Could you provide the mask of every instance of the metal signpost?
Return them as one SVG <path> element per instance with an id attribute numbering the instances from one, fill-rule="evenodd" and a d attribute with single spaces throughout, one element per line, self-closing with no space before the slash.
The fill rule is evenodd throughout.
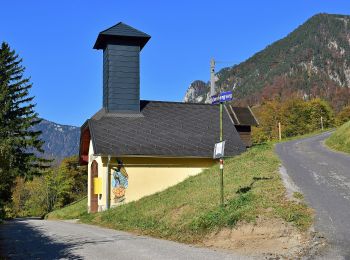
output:
<path id="1" fill-rule="evenodd" d="M 232 99 L 232 93 L 233 92 L 229 91 L 227 92 L 223 92 L 218 95 L 216 95 L 212 96 L 212 104 L 216 104 L 220 103 L 220 142 L 216 144 L 215 143 L 214 154 L 214 159 L 220 159 L 220 204 L 223 208 L 224 204 L 224 190 L 223 185 L 224 187 L 223 177 L 224 157 L 224 153 L 225 141 L 223 141 L 223 103 L 227 101 L 231 101 Z"/>
<path id="2" fill-rule="evenodd" d="M 211 85 L 210 93 L 212 100 L 212 104 L 220 104 L 220 142 L 216 144 L 215 143 L 214 154 L 214 159 L 220 159 L 220 204 L 223 208 L 224 204 L 224 197 L 223 178 L 224 156 L 225 141 L 223 141 L 223 103 L 227 101 L 232 101 L 233 97 L 232 91 L 223 92 L 219 94 L 215 95 L 216 91 L 216 88 L 215 83 L 218 79 L 218 78 L 215 74 L 215 60 L 211 59 L 210 63 Z"/>

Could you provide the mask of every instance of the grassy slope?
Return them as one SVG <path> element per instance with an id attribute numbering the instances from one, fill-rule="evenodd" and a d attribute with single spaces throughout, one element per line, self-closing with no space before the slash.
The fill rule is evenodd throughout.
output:
<path id="1" fill-rule="evenodd" d="M 76 219 L 80 218 L 82 214 L 87 214 L 87 198 L 84 198 L 69 205 L 63 208 L 54 211 L 45 216 L 51 219 Z"/>
<path id="2" fill-rule="evenodd" d="M 101 213 L 91 214 L 86 214 L 86 200 L 63 209 L 50 213 L 48 218 L 80 218 L 82 222 L 88 223 L 160 237 L 185 242 L 199 242 L 204 235 L 226 226 L 233 226 L 239 221 L 255 221 L 257 216 L 280 217 L 287 221 L 291 222 L 301 229 L 306 229 L 312 224 L 312 214 L 310 209 L 305 205 L 285 200 L 285 190 L 278 173 L 279 161 L 273 150 L 273 144 L 265 144 L 251 148 L 248 152 L 226 161 L 225 166 L 225 197 L 226 205 L 223 209 L 219 207 L 219 184 L 218 165 L 196 176 L 191 177 L 179 184 L 161 192 Z"/>
<path id="3" fill-rule="evenodd" d="M 326 141 L 326 145 L 335 150 L 350 153 L 350 122 L 347 122 L 336 130 Z"/>

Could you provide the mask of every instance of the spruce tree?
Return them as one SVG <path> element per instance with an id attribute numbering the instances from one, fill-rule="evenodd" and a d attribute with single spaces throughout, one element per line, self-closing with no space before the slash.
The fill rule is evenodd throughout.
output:
<path id="1" fill-rule="evenodd" d="M 0 220 L 4 213 L 3 209 L 6 202 L 10 201 L 11 197 L 11 189 L 17 176 L 23 177 L 27 179 L 39 174 L 43 166 L 46 161 L 37 156 L 42 150 L 43 141 L 39 139 L 41 132 L 32 130 L 32 127 L 40 122 L 38 115 L 34 110 L 33 96 L 30 96 L 29 91 L 32 86 L 28 78 L 23 75 L 25 68 L 21 65 L 22 61 L 15 52 L 7 43 L 2 43 L 0 50 Z"/>

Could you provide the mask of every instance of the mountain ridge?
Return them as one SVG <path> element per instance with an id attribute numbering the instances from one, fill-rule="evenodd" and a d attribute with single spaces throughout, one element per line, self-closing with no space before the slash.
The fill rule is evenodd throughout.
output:
<path id="1" fill-rule="evenodd" d="M 246 60 L 239 64 L 224 68 L 217 72 L 217 89 L 224 90 L 234 90 L 234 94 L 237 99 L 236 104 L 247 105 L 257 105 L 267 99 L 275 98 L 286 99 L 292 95 L 307 99 L 318 97 L 328 100 L 336 110 L 340 110 L 343 106 L 349 104 L 350 92 L 350 16 L 346 15 L 330 14 L 321 13 L 313 16 L 285 37 L 269 45 Z M 185 94 L 184 102 L 210 102 L 209 93 L 210 83 L 199 80 L 194 80 Z"/>
<path id="2" fill-rule="evenodd" d="M 41 119 L 43 120 L 38 124 L 33 127 L 33 131 L 41 131 L 42 133 L 40 139 L 45 142 L 43 146 L 44 155 L 38 154 L 48 159 L 52 159 L 56 161 L 56 162 L 60 162 L 63 158 L 78 155 L 79 151 L 78 151 L 80 135 L 80 128 L 75 126 L 59 124 L 45 119 Z"/>

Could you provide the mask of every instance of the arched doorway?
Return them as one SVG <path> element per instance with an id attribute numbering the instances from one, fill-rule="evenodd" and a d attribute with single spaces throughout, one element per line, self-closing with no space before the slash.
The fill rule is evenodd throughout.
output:
<path id="1" fill-rule="evenodd" d="M 97 178 L 98 176 L 98 163 L 94 160 L 91 165 L 91 171 L 90 184 L 91 182 L 90 189 L 90 212 L 93 213 L 97 212 L 98 210 L 98 194 L 94 194 L 94 178 Z"/>

